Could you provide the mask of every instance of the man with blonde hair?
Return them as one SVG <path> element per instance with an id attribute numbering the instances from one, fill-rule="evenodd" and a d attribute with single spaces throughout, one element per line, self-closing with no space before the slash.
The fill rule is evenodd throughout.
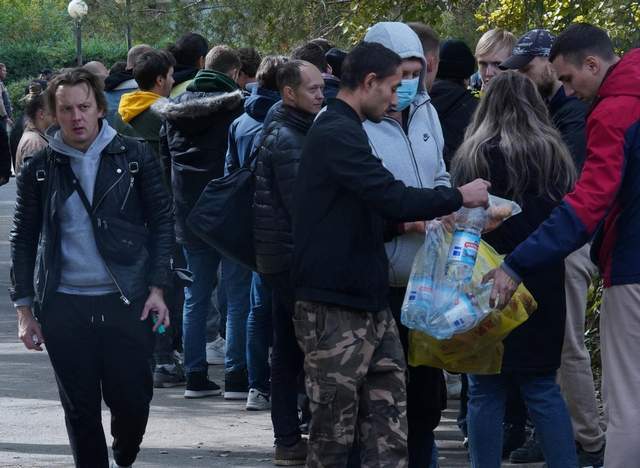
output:
<path id="1" fill-rule="evenodd" d="M 502 62 L 509 58 L 516 43 L 516 37 L 510 32 L 501 28 L 497 28 L 488 31 L 481 36 L 476 46 L 475 55 L 478 65 L 478 70 L 482 83 L 483 89 L 492 78 L 503 71 L 498 67 Z"/>

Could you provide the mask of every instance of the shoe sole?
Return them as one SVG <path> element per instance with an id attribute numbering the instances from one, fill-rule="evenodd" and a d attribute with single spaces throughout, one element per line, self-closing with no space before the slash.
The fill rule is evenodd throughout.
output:
<path id="1" fill-rule="evenodd" d="M 186 385 L 186 381 L 181 381 L 183 382 L 168 382 L 154 383 L 153 387 L 156 388 L 169 388 L 181 386 L 185 386 Z"/>
<path id="2" fill-rule="evenodd" d="M 252 405 L 247 404 L 246 406 L 246 410 L 249 411 L 261 411 L 270 410 L 271 408 L 271 406 Z"/>
<path id="3" fill-rule="evenodd" d="M 193 399 L 198 398 L 202 398 L 212 396 L 220 396 L 222 392 L 219 390 L 198 391 L 190 390 L 185 390 L 184 395 L 185 398 Z"/>
<path id="4" fill-rule="evenodd" d="M 248 392 L 241 392 L 225 391 L 224 394 L 224 399 L 227 400 L 246 400 L 248 396 Z"/>
<path id="5" fill-rule="evenodd" d="M 275 466 L 301 466 L 306 464 L 306 458 L 303 460 L 279 460 L 273 459 L 272 461 Z"/>

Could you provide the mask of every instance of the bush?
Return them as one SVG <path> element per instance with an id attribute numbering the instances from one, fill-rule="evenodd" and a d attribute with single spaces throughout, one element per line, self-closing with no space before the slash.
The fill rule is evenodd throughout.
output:
<path id="1" fill-rule="evenodd" d="M 21 116 L 23 112 L 23 104 L 22 99 L 25 95 L 25 91 L 29 83 L 33 78 L 29 77 L 30 78 L 23 78 L 19 80 L 11 82 L 7 85 L 7 90 L 10 97 L 13 109 L 13 116 L 15 120 Z"/>
<path id="2" fill-rule="evenodd" d="M 27 42 L 17 42 L 0 45 L 0 61 L 6 64 L 8 71 L 8 82 L 34 77 L 37 77 L 41 69 L 48 68 L 55 70 L 65 67 L 75 66 L 76 56 L 75 43 L 67 40 L 51 45 L 35 44 Z M 95 39 L 89 39 L 83 42 L 83 59 L 85 63 L 92 60 L 101 61 L 108 68 L 118 60 L 126 60 L 127 49 L 124 42 L 113 42 L 99 41 Z"/>

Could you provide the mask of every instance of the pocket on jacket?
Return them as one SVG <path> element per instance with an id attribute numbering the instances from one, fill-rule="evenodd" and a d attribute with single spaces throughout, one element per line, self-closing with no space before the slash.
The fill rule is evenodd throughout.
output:
<path id="1" fill-rule="evenodd" d="M 106 259 L 122 265 L 130 265 L 136 262 L 139 257 L 141 249 L 145 248 L 148 238 L 148 230 L 145 226 L 132 223 L 116 217 L 96 217 L 96 243 L 100 252 Z"/>

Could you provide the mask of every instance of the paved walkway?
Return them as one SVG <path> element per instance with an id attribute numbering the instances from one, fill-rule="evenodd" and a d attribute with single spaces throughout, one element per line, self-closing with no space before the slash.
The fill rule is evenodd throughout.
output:
<path id="1" fill-rule="evenodd" d="M 64 426 L 63 412 L 60 406 L 54 378 L 46 353 L 27 352 L 17 340 L 15 314 L 8 297 L 9 259 L 8 237 L 15 195 L 15 185 L 13 179 L 10 184 L 0 188 L 0 467 L 25 468 L 69 467 L 73 463 Z M 228 402 L 219 397 L 196 400 L 184 400 L 182 388 L 156 390 L 153 400 L 147 434 L 136 467 L 140 468 L 163 467 L 177 468 L 206 467 L 270 467 L 272 451 L 271 421 L 268 412 L 246 412 L 243 402 Z M 437 432 L 441 468 L 469 466 L 460 435 L 455 424 L 456 409 L 446 410 Z M 210 367 L 210 375 L 218 382 L 222 381 L 222 366 Z M 110 430 L 108 412 L 103 410 L 103 424 L 108 435 Z M 451 408 L 457 407 L 457 402 L 451 402 Z"/>

